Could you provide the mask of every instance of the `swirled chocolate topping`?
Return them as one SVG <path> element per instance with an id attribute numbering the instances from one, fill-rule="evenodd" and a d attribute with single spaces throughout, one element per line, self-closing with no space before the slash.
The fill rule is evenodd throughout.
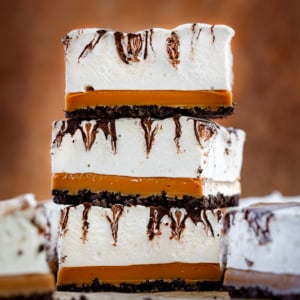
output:
<path id="1" fill-rule="evenodd" d="M 116 49 L 119 56 L 122 62 L 126 64 L 133 62 L 139 62 L 141 58 L 145 60 L 148 55 L 148 45 L 150 45 L 153 51 L 152 42 L 152 38 L 153 30 L 150 29 L 143 32 L 137 33 L 128 33 L 128 34 L 120 32 L 115 32 L 114 34 Z M 150 31 L 150 36 L 149 34 Z"/>

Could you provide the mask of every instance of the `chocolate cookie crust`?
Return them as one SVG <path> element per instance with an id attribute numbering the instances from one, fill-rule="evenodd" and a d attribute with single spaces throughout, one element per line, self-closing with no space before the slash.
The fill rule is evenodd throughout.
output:
<path id="1" fill-rule="evenodd" d="M 277 295 L 279 294 L 274 294 L 269 290 L 265 288 L 264 289 L 260 287 L 242 287 L 236 288 L 233 286 L 227 286 L 225 289 L 227 290 L 230 296 L 230 297 L 243 299 L 244 298 L 254 298 L 258 299 L 263 298 L 274 299 L 289 300 L 293 300 L 300 299 L 300 294 L 285 294 Z"/>
<path id="2" fill-rule="evenodd" d="M 195 198 L 191 196 L 184 196 L 183 199 L 169 198 L 164 194 L 143 198 L 138 195 L 122 195 L 118 193 L 113 193 L 105 191 L 104 192 L 94 193 L 85 189 L 79 191 L 78 195 L 69 195 L 68 191 L 54 190 L 51 192 L 54 197 L 54 202 L 58 204 L 78 205 L 85 202 L 89 202 L 93 205 L 108 208 L 112 207 L 115 204 L 121 204 L 125 206 L 131 206 L 142 205 L 147 207 L 152 206 L 163 206 L 167 208 L 177 207 L 178 208 L 193 208 L 195 207 L 209 209 L 213 209 L 223 207 L 229 207 L 238 205 L 240 195 L 225 196 L 219 193 L 215 195 L 204 196 L 200 198 Z"/>
<path id="3" fill-rule="evenodd" d="M 116 286 L 109 284 L 101 284 L 96 278 L 91 285 L 84 285 L 79 287 L 75 285 L 64 285 L 56 287 L 59 291 L 80 292 L 119 292 L 128 293 L 151 292 L 176 291 L 222 291 L 224 290 L 222 286 L 221 282 L 210 282 L 212 281 L 197 282 L 193 284 L 188 284 L 183 280 L 178 279 L 170 282 L 166 282 L 162 280 L 152 281 L 146 281 L 138 285 L 125 283 Z"/>
<path id="4" fill-rule="evenodd" d="M 81 120 L 86 120 L 104 118 L 114 119 L 123 118 L 142 118 L 149 117 L 158 119 L 162 119 L 172 117 L 175 115 L 181 115 L 199 118 L 223 118 L 233 114 L 236 106 L 220 107 L 216 110 L 212 110 L 211 108 L 203 108 L 197 107 L 189 108 L 173 107 L 153 105 L 139 105 L 129 106 L 123 105 L 125 106 L 98 106 L 94 108 L 89 107 L 72 111 L 65 111 L 65 116 L 69 118 Z"/>
<path id="5" fill-rule="evenodd" d="M 37 294 L 23 295 L 17 295 L 6 297 L 1 297 L 0 295 L 0 300 L 53 300 L 53 293 L 51 292 L 42 294 Z"/>

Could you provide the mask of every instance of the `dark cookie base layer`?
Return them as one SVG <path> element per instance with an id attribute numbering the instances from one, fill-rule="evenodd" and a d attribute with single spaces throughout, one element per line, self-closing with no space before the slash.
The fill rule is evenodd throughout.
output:
<path id="1" fill-rule="evenodd" d="M 188 284 L 183 280 L 175 280 L 170 282 L 166 282 L 162 280 L 152 281 L 146 281 L 140 284 L 132 284 L 124 283 L 119 286 L 115 286 L 110 284 L 101 284 L 96 278 L 91 285 L 87 285 L 79 287 L 75 285 L 66 285 L 56 287 L 59 291 L 82 292 L 116 292 L 129 293 L 152 292 L 179 291 L 224 291 L 221 282 L 212 282 L 208 281 L 202 282 L 197 282 L 194 284 Z"/>
<path id="2" fill-rule="evenodd" d="M 255 299 L 262 298 L 274 299 L 291 300 L 296 300 L 300 299 L 300 294 L 287 294 L 277 295 L 273 294 L 270 290 L 259 288 L 261 287 L 244 287 L 238 288 L 238 289 L 232 286 L 227 286 L 226 289 L 231 297 L 234 298 L 257 298 Z"/>
<path id="3" fill-rule="evenodd" d="M 23 295 L 19 295 L 7 297 L 1 297 L 0 295 L 0 300 L 53 300 L 53 293 L 51 292 L 42 294 L 37 294 Z"/>
<path id="4" fill-rule="evenodd" d="M 78 205 L 85 202 L 89 202 L 93 205 L 108 208 L 112 207 L 115 204 L 121 204 L 125 206 L 132 206 L 141 205 L 149 207 L 150 206 L 163 206 L 167 208 L 175 207 L 180 208 L 191 208 L 189 209 L 198 208 L 213 209 L 223 207 L 237 206 L 239 201 L 240 195 L 225 196 L 219 193 L 215 195 L 204 196 L 200 198 L 196 198 L 189 196 L 184 196 L 183 199 L 169 198 L 164 194 L 145 198 L 142 198 L 138 195 L 122 195 L 118 193 L 105 192 L 94 193 L 88 190 L 80 190 L 77 195 L 69 195 L 68 191 L 54 190 L 53 189 L 52 194 L 54 197 L 54 202 L 58 204 Z"/>
<path id="5" fill-rule="evenodd" d="M 149 117 L 153 118 L 162 119 L 172 117 L 175 115 L 181 115 L 199 118 L 223 118 L 230 115 L 234 114 L 234 106 L 224 107 L 219 107 L 216 111 L 209 108 L 202 108 L 198 107 L 188 108 L 173 107 L 152 105 L 147 106 L 139 105 L 135 105 L 133 106 L 98 106 L 94 108 L 88 107 L 84 109 L 80 109 L 72 111 L 65 111 L 65 116 L 68 118 L 83 120 L 98 119 L 104 118 L 105 119 L 113 119 L 129 117 L 134 118 L 142 118 Z"/>

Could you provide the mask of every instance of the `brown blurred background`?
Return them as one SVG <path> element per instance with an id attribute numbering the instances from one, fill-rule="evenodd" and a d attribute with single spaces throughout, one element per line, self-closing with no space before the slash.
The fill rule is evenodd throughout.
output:
<path id="1" fill-rule="evenodd" d="M 236 114 L 221 123 L 245 129 L 247 133 L 242 174 L 243 196 L 267 194 L 274 190 L 278 190 L 287 195 L 300 194 L 300 126 L 299 122 L 300 106 L 299 90 L 300 84 L 300 1 L 296 0 L 283 1 L 279 0 L 154 0 L 148 1 L 126 0 L 84 0 L 53 0 L 49 1 L 31 0 L 1 0 L 0 7 L 1 14 L 0 83 L 1 104 L 0 129 L 1 142 L 0 153 L 0 199 L 16 196 L 21 193 L 32 192 L 40 199 L 50 198 L 50 160 L 51 124 L 53 120 L 63 118 L 64 94 L 64 61 L 61 37 L 72 29 L 84 27 L 102 27 L 125 31 L 133 31 L 154 27 L 172 28 L 182 23 L 192 23 L 196 22 L 231 25 L 237 32 L 233 42 L 235 83 L 233 92 L 236 105 Z"/>

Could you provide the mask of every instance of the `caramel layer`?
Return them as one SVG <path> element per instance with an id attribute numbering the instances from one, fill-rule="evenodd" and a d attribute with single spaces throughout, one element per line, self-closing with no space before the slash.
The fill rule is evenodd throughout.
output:
<path id="1" fill-rule="evenodd" d="M 54 278 L 52 274 L 27 274 L 25 275 L 20 275 L 0 276 L 0 297 L 6 297 L 16 295 L 28 295 L 38 293 L 36 294 L 41 294 L 50 292 L 55 289 L 55 283 Z"/>
<path id="2" fill-rule="evenodd" d="M 229 286 L 233 286 L 237 288 L 254 286 L 255 287 L 268 287 L 275 291 L 286 291 L 297 288 L 300 292 L 300 275 L 278 274 L 270 273 L 254 271 L 232 269 L 230 268 L 226 270 L 224 277 L 224 285 Z"/>
<path id="3" fill-rule="evenodd" d="M 130 106 L 135 105 L 151 105 L 166 106 L 188 108 L 195 107 L 200 107 L 202 108 L 209 107 L 213 110 L 215 110 L 221 106 L 227 107 L 232 105 L 232 94 L 230 91 L 222 90 L 214 90 L 186 91 L 156 90 L 100 90 L 96 91 L 91 91 L 66 94 L 65 105 L 66 112 L 87 107 L 106 106 L 119 106 L 126 105 Z"/>
<path id="4" fill-rule="evenodd" d="M 125 176 L 105 175 L 90 173 L 77 173 L 73 174 L 65 173 L 57 173 L 52 176 L 52 190 L 65 190 L 69 191 L 69 194 L 77 194 L 79 190 L 86 189 L 92 192 L 98 192 L 105 191 L 129 195 L 138 194 L 142 197 L 148 197 L 148 196 L 160 194 L 164 191 L 166 192 L 167 196 L 181 198 L 185 195 L 189 195 L 198 198 L 202 196 L 202 184 L 200 179 L 194 178 L 173 178 L 151 177 L 133 177 Z"/>
<path id="5" fill-rule="evenodd" d="M 130 266 L 108 266 L 86 267 L 65 267 L 60 269 L 58 273 L 57 284 L 59 286 L 73 284 L 77 286 L 88 285 L 92 284 L 93 280 L 96 279 L 101 283 L 117 285 L 124 283 L 138 284 L 148 280 L 150 281 L 159 280 L 171 281 L 179 278 L 184 279 L 186 283 L 191 283 L 199 281 L 221 281 L 221 273 L 219 264 L 207 263 L 168 263 L 166 264 L 132 265 Z"/>

